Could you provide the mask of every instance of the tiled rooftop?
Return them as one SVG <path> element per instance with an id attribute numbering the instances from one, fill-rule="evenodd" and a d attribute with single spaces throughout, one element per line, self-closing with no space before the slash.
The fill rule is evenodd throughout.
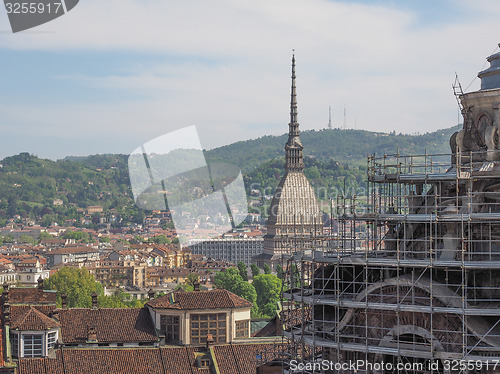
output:
<path id="1" fill-rule="evenodd" d="M 9 288 L 9 302 L 11 305 L 20 304 L 20 305 L 27 304 L 33 305 L 48 304 L 53 304 L 55 308 L 56 300 L 56 291 L 47 291 L 42 289 L 36 288 L 21 288 Z"/>
<path id="2" fill-rule="evenodd" d="M 60 325 L 55 320 L 49 317 L 37 309 L 33 305 L 28 307 L 23 307 L 19 308 L 15 313 L 13 310 L 12 317 L 11 328 L 17 330 L 25 331 L 30 330 L 48 330 L 54 328 L 56 328 Z"/>
<path id="3" fill-rule="evenodd" d="M 130 342 L 157 342 L 158 340 L 152 320 L 148 311 L 146 308 L 101 308 L 95 309 L 81 308 L 59 309 L 59 320 L 61 324 L 61 339 L 65 344 L 84 343 L 88 340 L 88 332 L 89 328 L 96 328 L 97 339 L 99 343 Z"/>
<path id="4" fill-rule="evenodd" d="M 197 366 L 195 355 L 204 352 L 209 353 L 202 347 L 184 347 L 172 348 L 146 348 L 88 349 L 56 349 L 56 358 L 19 359 L 18 374 L 122 374 L 126 373 L 143 374 L 195 374 L 210 373 L 209 369 L 202 369 Z M 256 359 L 256 355 L 264 350 L 267 345 L 268 349 L 271 344 L 239 344 L 233 345 L 214 346 L 215 358 L 222 374 L 255 374 L 257 365 L 261 363 Z"/>
<path id="5" fill-rule="evenodd" d="M 184 292 L 180 291 L 167 294 L 148 302 L 146 305 L 156 308 L 177 309 L 185 310 L 204 309 L 217 309 L 240 308 L 247 308 L 252 307 L 252 303 L 224 289 L 217 289 L 215 290 L 206 291 Z"/>
<path id="6" fill-rule="evenodd" d="M 50 255 L 55 254 L 66 254 L 85 253 L 89 253 L 98 252 L 98 249 L 86 246 L 77 246 L 71 247 L 73 246 L 66 246 L 68 247 L 56 248 L 49 252 Z"/>

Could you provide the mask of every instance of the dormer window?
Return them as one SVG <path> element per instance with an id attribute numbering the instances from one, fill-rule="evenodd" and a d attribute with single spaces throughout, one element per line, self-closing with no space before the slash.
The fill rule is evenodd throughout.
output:
<path id="1" fill-rule="evenodd" d="M 10 335 L 12 352 L 12 358 L 31 358 L 44 357 L 48 355 L 48 350 L 54 348 L 57 342 L 57 329 L 43 333 L 37 332 L 11 331 Z"/>
<path id="2" fill-rule="evenodd" d="M 42 353 L 43 343 L 42 345 L 43 338 L 43 334 L 22 334 L 23 357 L 30 358 L 43 357 Z"/>
<path id="3" fill-rule="evenodd" d="M 179 316 L 174 316 L 162 315 L 160 318 L 160 329 L 165 335 L 165 341 L 169 343 L 179 343 Z"/>
<path id="4" fill-rule="evenodd" d="M 236 338 L 245 338 L 249 337 L 249 320 L 246 320 L 242 321 L 236 321 Z"/>
<path id="5" fill-rule="evenodd" d="M 50 332 L 48 333 L 47 342 L 47 348 L 50 349 L 54 348 L 56 344 L 57 340 L 57 333 L 55 330 L 54 332 Z"/>
<path id="6" fill-rule="evenodd" d="M 55 347 L 58 337 L 58 331 L 60 324 L 32 306 L 19 310 L 13 315 L 10 332 L 10 337 L 12 348 L 12 356 L 19 358 L 27 358 L 44 357 L 48 356 L 48 351 Z"/>
<path id="7" fill-rule="evenodd" d="M 202 344 L 206 343 L 207 334 L 211 334 L 216 343 L 226 343 L 226 313 L 214 313 L 212 314 L 191 314 L 191 344 Z"/>

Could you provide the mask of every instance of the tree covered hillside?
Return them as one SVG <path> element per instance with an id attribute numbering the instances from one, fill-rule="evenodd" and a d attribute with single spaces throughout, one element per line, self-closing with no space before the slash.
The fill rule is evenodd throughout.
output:
<path id="1" fill-rule="evenodd" d="M 0 176 L 0 219 L 10 218 L 17 214 L 23 217 L 44 217 L 44 223 L 48 224 L 51 221 L 60 222 L 66 219 L 76 218 L 80 216 L 78 209 L 84 209 L 90 205 L 99 205 L 106 209 L 114 208 L 121 209 L 124 216 L 130 217 L 140 213 L 133 206 L 126 163 L 126 156 L 118 155 L 105 155 L 88 157 L 85 162 L 89 162 L 89 167 L 84 163 L 66 160 L 53 161 L 36 157 L 27 153 L 22 153 L 15 156 L 8 157 L 1 161 Z M 98 167 L 91 167 L 90 162 L 99 158 Z M 62 205 L 54 204 L 54 200 L 62 200 Z M 125 211 L 125 207 L 130 207 L 129 211 Z"/>
<path id="2" fill-rule="evenodd" d="M 53 221 L 61 223 L 66 219 L 75 219 L 81 217 L 81 210 L 91 205 L 99 205 L 106 209 L 116 208 L 120 223 L 141 222 L 145 212 L 135 207 L 130 186 L 127 163 L 128 155 L 96 155 L 85 157 L 69 157 L 56 161 L 41 159 L 26 152 L 0 160 L 0 222 L 15 215 L 40 219 L 44 225 Z M 301 132 L 301 138 L 305 148 L 306 175 L 314 187 L 320 199 L 327 199 L 347 186 L 351 191 L 364 187 L 366 178 L 366 155 L 373 154 L 396 153 L 398 146 L 400 154 L 449 153 L 449 138 L 460 126 L 417 136 L 377 133 L 360 130 L 343 130 L 339 129 Z M 267 136 L 252 140 L 244 141 L 207 151 L 206 158 L 209 163 L 218 162 L 236 164 L 243 172 L 248 194 L 252 195 L 252 190 L 258 190 L 260 196 L 271 195 L 284 172 L 284 148 L 287 138 L 287 134 L 280 136 Z M 62 205 L 54 204 L 54 200 L 62 200 Z"/>
<path id="3" fill-rule="evenodd" d="M 460 129 L 461 124 L 454 127 L 420 135 L 411 135 L 378 133 L 360 130 L 325 129 L 317 131 L 303 131 L 300 136 L 305 149 L 305 155 L 322 160 L 328 160 L 333 159 L 341 163 L 349 163 L 349 165 L 366 165 L 366 156 L 374 153 L 379 155 L 396 153 L 398 147 L 401 154 L 423 154 L 449 153 L 449 139 L 452 134 Z M 214 162 L 231 162 L 237 164 L 245 174 L 250 172 L 269 160 L 284 157 L 284 148 L 288 135 L 284 134 L 280 136 L 265 136 L 257 139 L 237 142 L 232 144 L 211 150 L 207 152 L 207 160 Z"/>

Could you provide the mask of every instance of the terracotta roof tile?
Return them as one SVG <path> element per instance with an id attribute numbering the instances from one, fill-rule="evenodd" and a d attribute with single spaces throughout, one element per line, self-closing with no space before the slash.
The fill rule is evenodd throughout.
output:
<path id="1" fill-rule="evenodd" d="M 9 288 L 9 302 L 11 305 L 20 304 L 30 304 L 34 305 L 47 304 L 53 304 L 55 308 L 56 300 L 56 293 L 54 290 L 53 292 L 36 288 Z"/>
<path id="2" fill-rule="evenodd" d="M 20 315 L 26 313 L 30 307 L 33 307 L 45 315 L 50 317 L 52 312 L 57 308 L 53 305 L 49 305 L 43 304 L 45 305 L 15 305 L 11 306 L 11 318 L 13 319 L 18 317 L 15 316 Z"/>
<path id="3" fill-rule="evenodd" d="M 224 289 L 215 289 L 217 290 L 188 292 L 171 292 L 147 303 L 146 305 L 156 308 L 177 309 L 185 310 L 202 309 L 216 309 L 235 308 L 252 307 L 252 303 Z M 172 301 L 172 294 L 173 296 L 173 304 Z"/>
<path id="4" fill-rule="evenodd" d="M 219 369 L 221 373 L 229 374 L 232 373 L 239 373 L 237 363 L 231 347 L 230 345 L 226 345 L 222 346 L 217 346 L 217 350 L 213 349 L 216 353 L 216 358 Z"/>
<path id="5" fill-rule="evenodd" d="M 181 349 L 175 348 L 162 348 L 161 352 L 163 360 L 168 364 L 167 368 L 171 371 L 167 371 L 168 373 L 172 372 L 178 374 L 192 374 L 197 372 L 196 360 L 195 353 L 200 351 L 199 347 L 186 347 Z"/>
<path id="6" fill-rule="evenodd" d="M 39 262 L 39 259 L 37 258 L 26 258 L 28 259 L 24 259 L 19 263 L 22 264 L 35 264 Z"/>
<path id="7" fill-rule="evenodd" d="M 32 358 L 28 359 L 27 358 L 23 359 L 20 359 L 18 363 L 18 373 L 46 374 L 64 374 L 63 369 L 61 361 L 53 359 Z"/>
<path id="8" fill-rule="evenodd" d="M 55 238 L 46 238 L 48 239 L 43 239 L 39 242 L 42 244 L 63 244 L 67 241 L 65 239 Z"/>
<path id="9" fill-rule="evenodd" d="M 80 349 L 78 350 L 68 350 L 63 352 L 65 370 L 67 374 L 81 374 L 83 367 L 85 374 L 98 373 L 115 374 L 134 373 L 163 374 L 164 372 L 159 353 L 157 349 L 134 349 L 98 350 L 90 349 L 86 350 Z"/>
<path id="10" fill-rule="evenodd" d="M 18 359 L 18 365 L 19 369 L 17 374 L 100 374 L 104 373 L 109 374 L 122 374 L 126 373 L 145 374 L 184 374 L 184 372 L 173 371 L 177 365 L 173 362 L 162 362 L 162 358 L 159 349 L 137 348 L 122 348 L 120 349 L 62 349 L 56 350 L 56 359 Z M 192 374 L 191 371 L 185 373 Z"/>
<path id="11" fill-rule="evenodd" d="M 199 374 L 210 373 L 209 369 L 197 368 L 196 359 L 197 354 L 209 353 L 202 347 L 163 347 L 161 348 L 119 348 L 109 349 L 105 348 L 93 349 L 72 348 L 56 350 L 56 358 L 49 358 L 29 359 L 23 358 L 18 360 L 18 374 L 103 374 L 121 374 L 125 373 L 144 374 Z M 259 363 L 256 357 L 257 353 L 262 353 L 270 344 L 245 344 L 214 346 L 214 352 L 221 374 L 254 374 Z M 266 355 L 266 359 L 273 359 L 272 355 Z"/>
<path id="12" fill-rule="evenodd" d="M 277 336 L 281 335 L 281 333 L 282 327 L 281 329 L 282 324 L 279 318 L 276 315 L 276 317 L 269 321 L 268 322 L 264 327 L 252 334 L 253 337 L 266 337 Z"/>
<path id="13" fill-rule="evenodd" d="M 59 310 L 59 320 L 61 324 L 61 339 L 65 344 L 82 343 L 86 342 L 88 338 L 88 329 L 92 327 L 96 329 L 98 343 L 127 342 L 154 342 L 158 341 L 152 319 L 146 308 L 99 308 L 99 309 L 77 308 Z"/>
<path id="14" fill-rule="evenodd" d="M 99 250 L 91 247 L 85 246 L 74 246 L 76 247 L 70 246 L 65 246 L 67 247 L 57 248 L 52 250 L 48 253 L 49 255 L 56 254 L 84 253 L 88 253 L 99 252 Z"/>
<path id="15" fill-rule="evenodd" d="M 255 373 L 256 367 L 265 362 L 257 359 L 257 354 L 262 355 L 265 361 L 271 361 L 279 357 L 271 350 L 267 349 L 267 353 L 263 355 L 261 354 L 268 348 L 272 346 L 272 344 L 230 344 L 228 345 L 215 345 L 214 350 L 217 362 L 221 373 L 228 374 Z M 274 351 L 277 352 L 280 348 L 281 344 L 274 347 Z"/>
<path id="16" fill-rule="evenodd" d="M 63 364 L 61 360 L 47 359 L 43 359 L 46 372 L 46 374 L 65 374 L 65 372 Z"/>
<path id="17" fill-rule="evenodd" d="M 59 327 L 59 323 L 54 320 L 38 310 L 34 306 L 30 306 L 27 308 L 23 308 L 24 310 L 17 313 L 13 313 L 12 317 L 11 328 L 24 331 L 29 330 L 47 330 Z"/>

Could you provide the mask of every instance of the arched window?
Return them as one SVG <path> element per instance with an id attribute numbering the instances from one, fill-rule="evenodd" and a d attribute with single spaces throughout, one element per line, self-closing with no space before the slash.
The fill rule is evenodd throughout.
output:
<path id="1" fill-rule="evenodd" d="M 479 135 L 483 143 L 485 142 L 485 131 L 487 127 L 491 125 L 491 121 L 488 115 L 486 114 L 482 114 L 478 119 L 476 123 L 476 128 Z"/>

